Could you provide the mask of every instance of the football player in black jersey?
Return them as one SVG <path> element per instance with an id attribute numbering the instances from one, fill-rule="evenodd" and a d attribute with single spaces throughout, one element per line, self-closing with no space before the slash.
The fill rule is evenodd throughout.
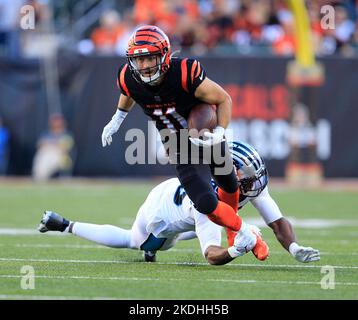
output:
<path id="1" fill-rule="evenodd" d="M 142 26 L 135 31 L 129 41 L 127 52 L 127 62 L 120 67 L 117 82 L 121 92 L 116 113 L 108 124 L 104 127 L 102 135 L 102 143 L 104 147 L 112 142 L 112 135 L 117 132 L 122 122 L 136 102 L 148 116 L 156 122 L 156 127 L 160 132 L 165 129 L 179 136 L 178 132 L 182 129 L 188 129 L 187 120 L 190 112 L 193 107 L 203 102 L 217 107 L 218 126 L 211 132 L 205 132 L 206 140 L 195 138 L 189 138 L 189 150 L 181 151 L 190 154 L 190 148 L 219 148 L 227 160 L 224 164 L 230 166 L 227 175 L 214 174 L 220 165 L 214 161 L 208 163 L 192 164 L 189 156 L 189 161 L 184 163 L 180 161 L 176 165 L 177 175 L 187 194 L 199 212 L 205 214 L 215 223 L 235 231 L 241 230 L 242 220 L 237 214 L 239 194 L 239 188 L 238 181 L 224 137 L 225 129 L 230 122 L 232 103 L 230 96 L 223 88 L 207 77 L 204 68 L 198 60 L 188 59 L 172 58 L 169 39 L 161 29 L 155 26 Z M 219 187 L 219 200 L 217 197 L 210 182 L 212 175 Z M 180 145 L 175 154 L 180 155 Z"/>

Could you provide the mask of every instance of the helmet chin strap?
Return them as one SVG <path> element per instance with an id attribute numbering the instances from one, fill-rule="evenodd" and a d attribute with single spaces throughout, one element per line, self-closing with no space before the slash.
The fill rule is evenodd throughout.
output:
<path id="1" fill-rule="evenodd" d="M 143 76 L 139 73 L 141 80 L 146 83 L 150 85 L 155 85 L 161 74 L 160 72 L 160 68 L 158 68 L 157 72 L 152 76 L 149 77 L 145 77 Z"/>
<path id="2" fill-rule="evenodd" d="M 165 58 L 167 54 L 167 53 L 162 57 L 161 62 L 158 66 L 158 70 L 157 71 L 154 75 L 149 77 L 145 77 L 140 74 L 139 74 L 142 81 L 148 84 L 149 85 L 157 85 L 160 80 L 163 73 L 161 72 L 160 71 L 164 62 Z"/>

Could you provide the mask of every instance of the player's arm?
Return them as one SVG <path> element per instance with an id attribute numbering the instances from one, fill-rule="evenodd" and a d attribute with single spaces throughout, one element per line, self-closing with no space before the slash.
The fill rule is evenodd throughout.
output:
<path id="1" fill-rule="evenodd" d="M 301 262 L 309 262 L 316 261 L 320 260 L 320 255 L 319 250 L 314 249 L 310 247 L 305 247 L 298 245 L 296 241 L 296 237 L 292 226 L 290 222 L 283 216 L 278 206 L 274 200 L 270 195 L 266 187 L 258 197 L 253 199 L 251 202 L 258 211 L 265 221 L 268 226 L 272 229 L 277 239 L 284 248 L 297 260 Z"/>
<path id="2" fill-rule="evenodd" d="M 204 141 L 199 139 L 192 140 L 192 142 L 198 145 L 207 146 L 214 145 L 224 140 L 225 129 L 226 129 L 231 119 L 232 100 L 228 93 L 219 85 L 213 81 L 208 78 L 204 78 L 206 79 L 199 85 L 195 91 L 194 96 L 200 100 L 209 104 L 213 104 L 217 106 L 217 110 L 218 124 L 211 134 L 211 132 L 205 132 L 204 134 L 208 139 Z"/>
<path id="3" fill-rule="evenodd" d="M 219 85 L 215 82 L 206 77 L 204 81 L 198 86 L 195 92 L 195 97 L 204 102 L 215 105 L 217 106 L 218 126 L 219 126 L 225 129 L 228 125 L 231 119 L 232 101 L 230 95 Z"/>
<path id="4" fill-rule="evenodd" d="M 129 112 L 133 107 L 135 103 L 135 101 L 130 97 L 123 94 L 121 94 L 118 101 L 117 109 Z"/>
<path id="5" fill-rule="evenodd" d="M 241 256 L 247 252 L 246 248 L 248 244 L 241 234 L 235 237 L 234 245 L 228 248 L 221 247 L 221 232 L 222 228 L 209 220 L 207 216 L 199 213 L 197 213 L 194 218 L 195 220 L 195 231 L 198 238 L 203 256 L 205 257 L 209 264 L 214 265 L 222 265 L 227 263 L 231 261 L 237 257 Z"/>
<path id="6" fill-rule="evenodd" d="M 133 107 L 135 103 L 135 101 L 130 97 L 123 94 L 121 94 L 118 102 L 117 109 L 111 120 L 104 128 L 102 134 L 102 144 L 104 148 L 106 145 L 110 145 L 112 141 L 112 135 L 118 131 L 120 126 L 124 120 L 128 113 Z"/>
<path id="7" fill-rule="evenodd" d="M 227 249 L 220 246 L 216 246 L 212 245 L 206 249 L 205 253 L 205 257 L 209 264 L 214 265 L 222 265 L 231 262 L 234 258 L 230 256 Z"/>

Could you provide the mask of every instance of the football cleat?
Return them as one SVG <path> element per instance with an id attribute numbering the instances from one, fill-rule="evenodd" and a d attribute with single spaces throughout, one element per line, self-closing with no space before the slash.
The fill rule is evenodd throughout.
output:
<path id="1" fill-rule="evenodd" d="M 144 251 L 144 258 L 145 262 L 156 262 L 156 251 Z"/>
<path id="2" fill-rule="evenodd" d="M 58 214 L 54 212 L 50 211 L 45 211 L 43 215 L 42 219 L 38 227 L 38 231 L 42 233 L 44 233 L 48 231 L 58 231 L 62 232 L 68 227 L 70 222 Z"/>
<path id="3" fill-rule="evenodd" d="M 265 241 L 262 239 L 262 235 L 260 230 L 257 226 L 251 225 L 250 226 L 251 231 L 255 234 L 256 238 L 256 244 L 252 250 L 253 253 L 255 257 L 259 260 L 264 261 L 269 255 L 269 248 Z"/>

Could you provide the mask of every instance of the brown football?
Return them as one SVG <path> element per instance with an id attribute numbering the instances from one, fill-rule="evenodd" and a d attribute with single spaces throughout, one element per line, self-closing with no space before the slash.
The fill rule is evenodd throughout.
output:
<path id="1" fill-rule="evenodd" d="M 216 106 L 204 103 L 200 103 L 192 108 L 189 115 L 188 120 L 189 135 L 196 138 L 203 135 L 204 131 L 212 131 L 217 125 L 217 119 Z"/>

